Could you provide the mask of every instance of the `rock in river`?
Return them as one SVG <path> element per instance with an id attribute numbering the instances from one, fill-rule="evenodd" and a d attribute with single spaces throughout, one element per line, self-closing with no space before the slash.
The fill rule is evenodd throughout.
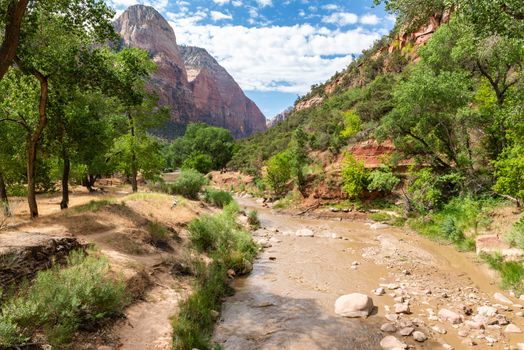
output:
<path id="1" fill-rule="evenodd" d="M 343 295 L 336 300 L 335 305 L 335 313 L 342 316 L 347 317 L 367 317 L 371 312 L 373 308 L 373 303 L 372 299 L 368 296 L 363 294 L 357 293 L 353 293 L 351 294 Z"/>
<path id="2" fill-rule="evenodd" d="M 387 336 L 381 340 L 380 345 L 384 350 L 388 350 L 405 349 L 407 348 L 407 345 L 395 337 L 393 336 Z"/>
<path id="3" fill-rule="evenodd" d="M 304 229 L 300 229 L 295 232 L 296 236 L 303 237 L 314 237 L 314 232 L 312 230 L 305 228 Z"/>

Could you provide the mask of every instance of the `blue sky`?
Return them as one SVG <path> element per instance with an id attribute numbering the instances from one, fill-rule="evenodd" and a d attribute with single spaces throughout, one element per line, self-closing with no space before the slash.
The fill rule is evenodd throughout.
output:
<path id="1" fill-rule="evenodd" d="M 293 104 L 297 97 L 308 92 L 311 85 L 325 81 L 337 71 L 344 69 L 352 59 L 393 27 L 394 18 L 384 12 L 383 7 L 374 7 L 372 0 L 336 0 L 330 1 L 306 0 L 129 0 L 107 0 L 120 13 L 133 4 L 140 3 L 154 6 L 173 26 L 179 44 L 192 45 L 205 48 L 224 66 L 246 92 L 259 106 L 268 119 Z"/>

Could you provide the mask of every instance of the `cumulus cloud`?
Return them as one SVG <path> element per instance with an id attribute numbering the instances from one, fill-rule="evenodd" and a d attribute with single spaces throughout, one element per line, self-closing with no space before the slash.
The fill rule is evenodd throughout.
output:
<path id="1" fill-rule="evenodd" d="M 212 19 L 215 21 L 230 19 L 232 19 L 232 16 L 229 14 L 224 13 L 217 11 L 211 11 L 210 14 Z"/>
<path id="2" fill-rule="evenodd" d="M 339 12 L 326 16 L 322 17 L 322 22 L 330 24 L 334 24 L 340 26 L 346 26 L 352 24 L 354 24 L 358 22 L 358 17 L 356 14 L 347 12 Z"/>
<path id="3" fill-rule="evenodd" d="M 273 6 L 272 0 L 256 0 L 257 4 L 262 7 L 271 6 Z"/>
<path id="4" fill-rule="evenodd" d="M 367 14 L 363 16 L 361 16 L 360 21 L 360 23 L 368 25 L 375 25 L 379 23 L 380 22 L 380 18 L 377 16 L 373 14 Z"/>
<path id="5" fill-rule="evenodd" d="M 275 91 L 303 94 L 308 91 L 311 85 L 324 81 L 338 71 L 346 67 L 352 61 L 352 55 L 358 54 L 379 38 L 379 34 L 367 31 L 360 28 L 346 31 L 334 30 L 307 25 L 258 27 L 201 25 L 186 26 L 175 21 L 171 22 L 180 43 L 206 48 L 231 74 L 244 90 Z"/>

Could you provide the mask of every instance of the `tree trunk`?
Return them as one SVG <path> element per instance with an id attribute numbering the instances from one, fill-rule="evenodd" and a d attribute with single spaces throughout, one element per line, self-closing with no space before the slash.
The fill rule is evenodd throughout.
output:
<path id="1" fill-rule="evenodd" d="M 21 25 L 29 0 L 10 0 L 7 9 L 7 22 L 3 31 L 3 41 L 0 47 L 0 81 L 6 73 L 13 62 L 19 45 L 20 37 L 20 31 Z"/>
<path id="2" fill-rule="evenodd" d="M 129 112 L 127 113 L 130 127 L 130 131 L 132 139 L 131 150 L 131 180 L 132 190 L 134 193 L 138 192 L 137 175 L 138 172 L 137 167 L 137 162 L 135 150 L 135 130 L 134 121 L 130 113 Z"/>
<path id="3" fill-rule="evenodd" d="M 27 145 L 27 170 L 28 192 L 28 201 L 31 219 L 38 217 L 38 209 L 36 199 L 36 195 L 35 170 L 38 145 L 43 131 L 47 123 L 47 117 L 46 113 L 47 109 L 48 93 L 48 78 L 35 69 L 26 67 L 20 59 L 15 56 L 14 60 L 17 65 L 24 73 L 33 75 L 40 82 L 40 91 L 38 111 L 39 115 L 39 119 L 37 124 L 32 133 L 28 134 Z"/>
<path id="4" fill-rule="evenodd" d="M 3 176 L 0 172 L 0 203 L 2 204 L 3 208 L 3 212 L 4 216 L 9 217 L 11 216 L 11 214 L 7 193 L 6 187 Z"/>
<path id="5" fill-rule="evenodd" d="M 68 184 L 70 172 L 70 160 L 67 151 L 64 150 L 63 155 L 63 162 L 62 187 L 62 200 L 60 204 L 61 211 L 68 208 L 69 198 L 69 191 Z"/>

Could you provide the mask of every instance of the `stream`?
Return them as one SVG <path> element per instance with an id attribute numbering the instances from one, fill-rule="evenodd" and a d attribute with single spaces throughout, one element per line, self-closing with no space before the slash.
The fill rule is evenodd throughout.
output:
<path id="1" fill-rule="evenodd" d="M 241 207 L 258 211 L 262 228 L 254 232 L 254 239 L 266 247 L 257 257 L 251 275 L 234 281 L 236 293 L 225 302 L 212 339 L 226 350 L 279 349 L 332 350 L 341 349 L 381 349 L 380 341 L 388 335 L 392 335 L 413 349 L 468 349 L 475 345 L 475 349 L 521 349 L 516 344 L 524 341 L 522 334 L 504 332 L 509 322 L 524 329 L 524 317 L 517 315 L 521 307 L 517 298 L 513 298 L 510 305 L 500 305 L 492 298 L 496 291 L 509 297 L 508 293 L 498 289 L 494 277 L 476 258 L 474 254 L 457 252 L 453 247 L 433 242 L 405 230 L 370 223 L 333 219 L 318 219 L 281 214 L 257 204 L 252 198 L 238 198 Z M 334 301 L 342 295 L 355 292 L 366 294 L 372 298 L 377 311 L 367 318 L 345 318 L 334 313 Z M 478 329 L 471 319 L 480 305 L 494 306 L 498 310 L 495 323 Z M 391 323 L 399 330 L 414 329 L 422 332 L 429 338 L 423 342 L 417 342 L 410 336 L 403 336 L 397 332 L 388 333 L 380 330 L 384 323 Z M 447 322 L 436 315 L 443 308 L 455 311 L 462 319 L 459 325 Z M 393 306 L 397 303 L 409 304 L 410 313 L 396 314 Z M 314 237 L 296 236 L 302 229 L 313 231 Z M 387 294 L 379 296 L 372 292 L 381 285 Z"/>

